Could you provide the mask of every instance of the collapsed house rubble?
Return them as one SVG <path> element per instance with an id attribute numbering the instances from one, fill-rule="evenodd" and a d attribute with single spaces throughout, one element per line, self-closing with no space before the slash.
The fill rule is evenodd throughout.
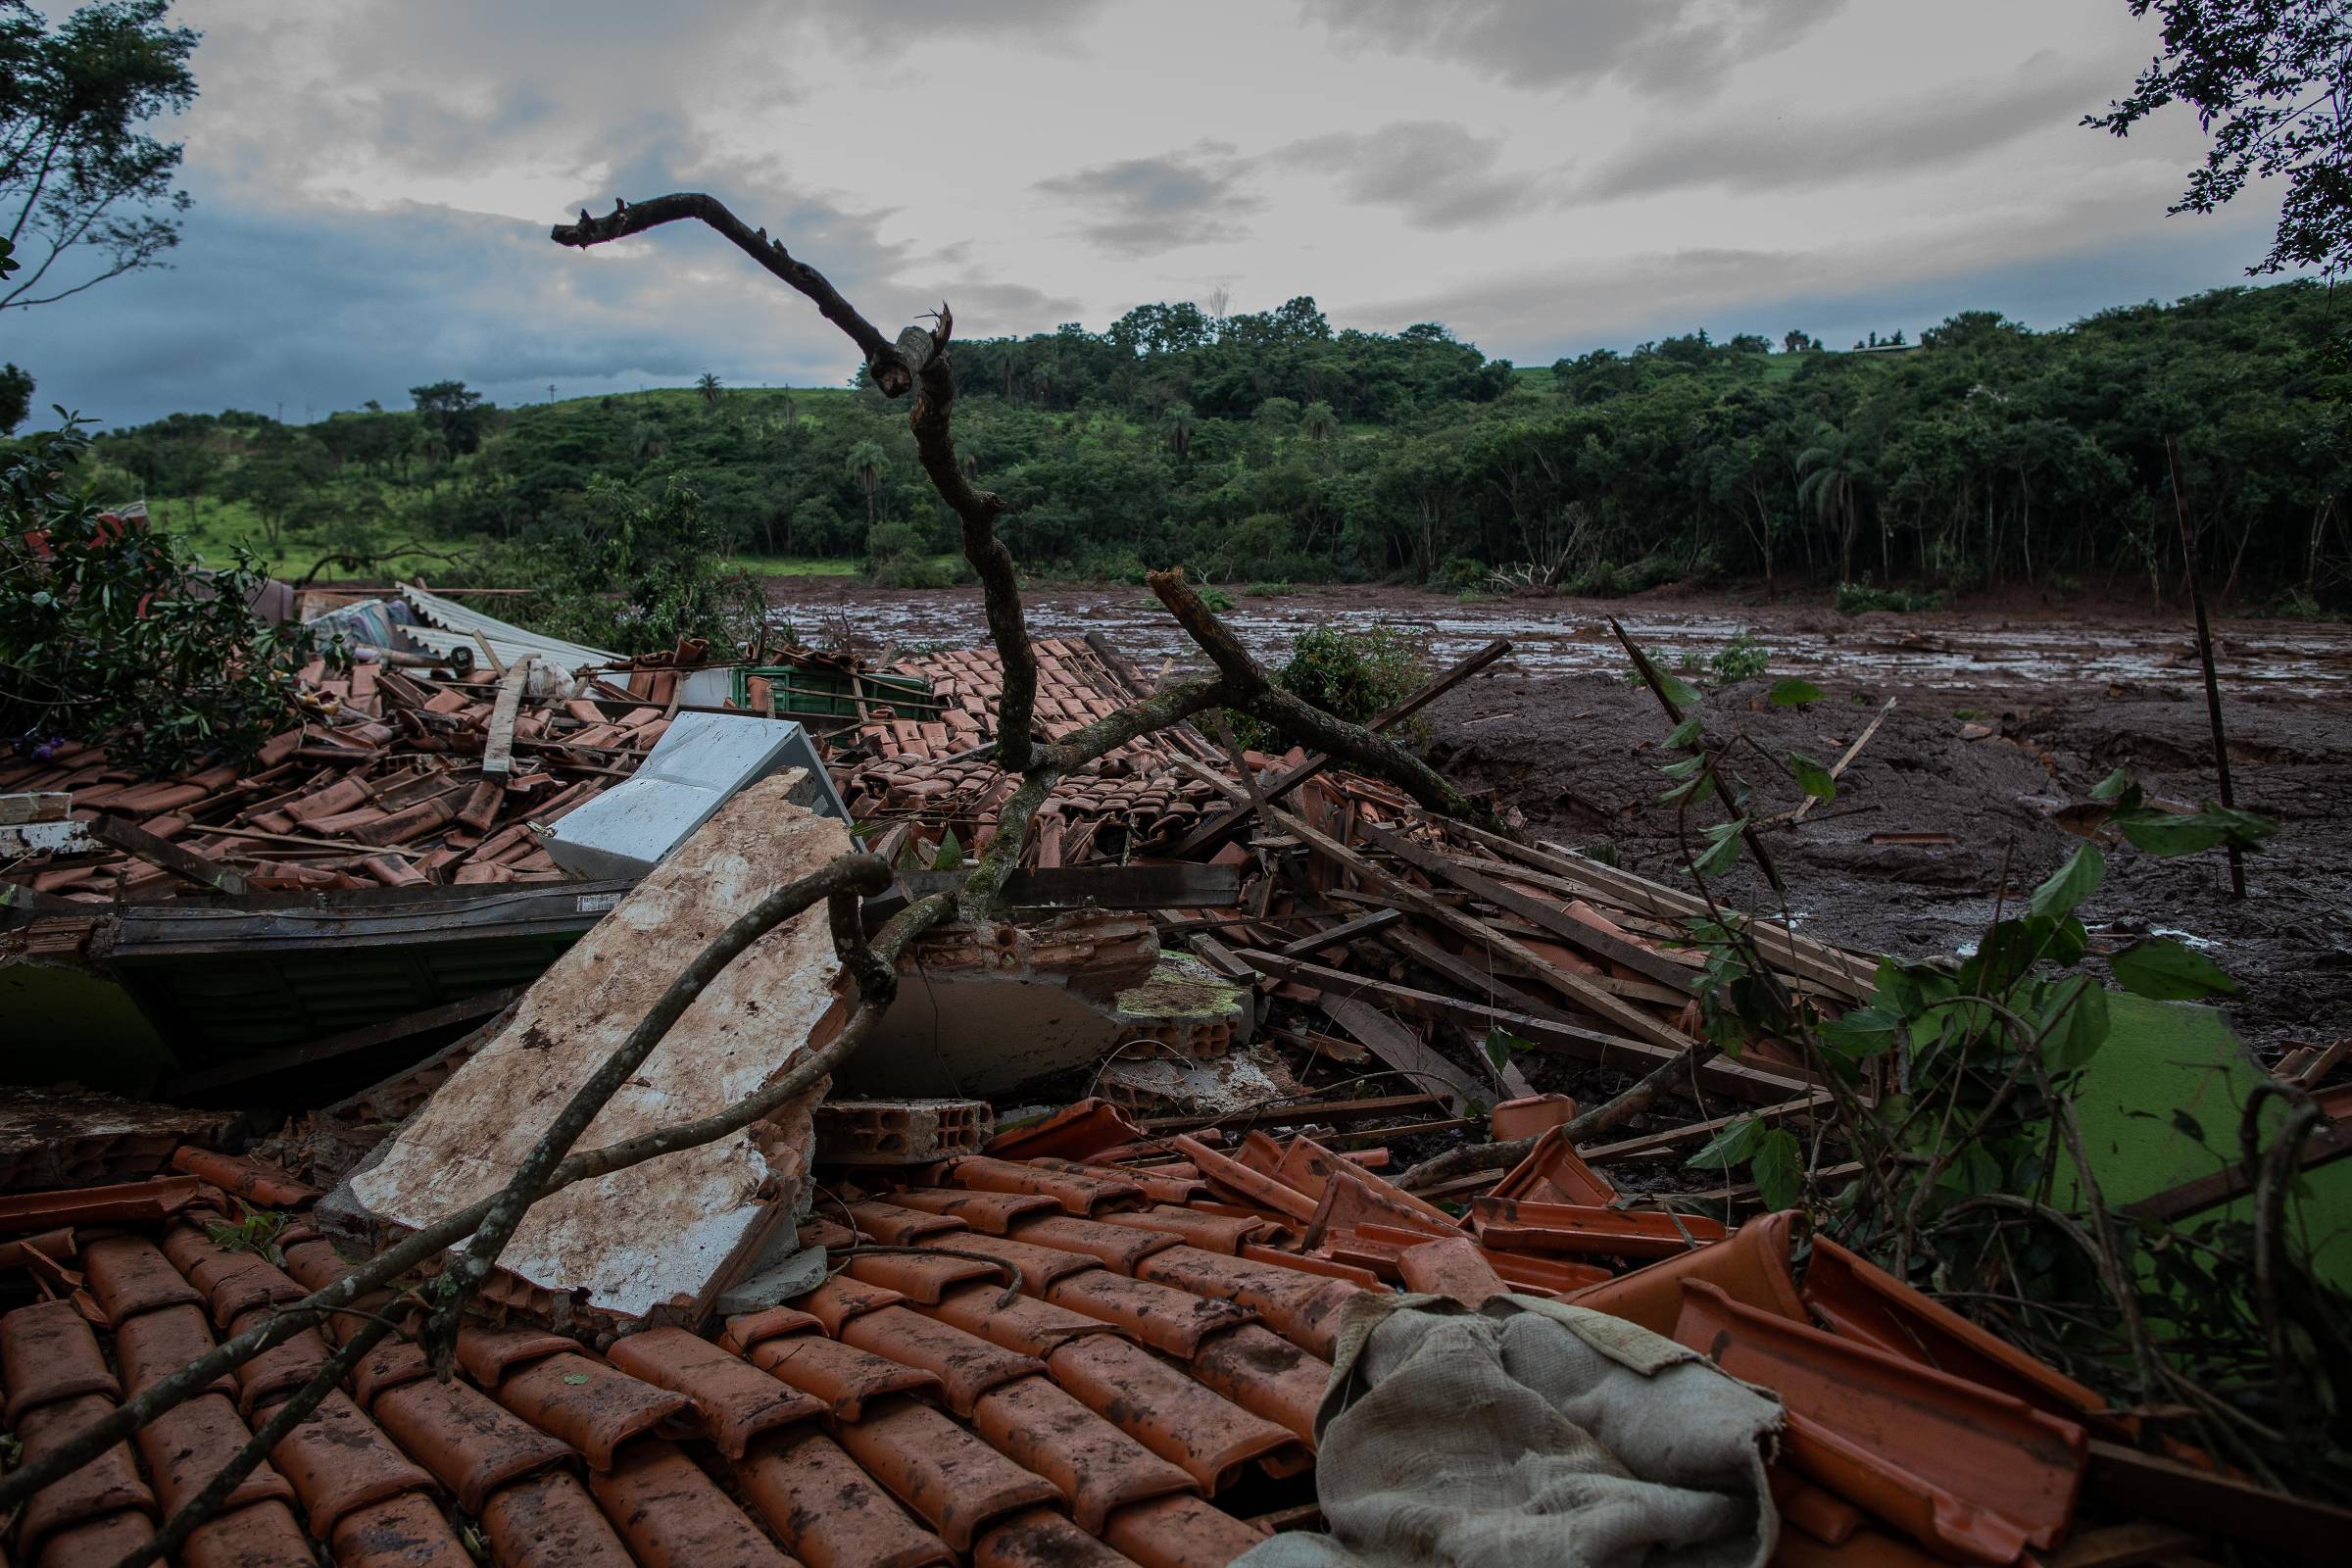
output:
<path id="1" fill-rule="evenodd" d="M 803 1094 L 736 1136 L 570 1188 L 533 1207 L 458 1338 L 448 1381 L 417 1343 L 381 1346 L 186 1539 L 180 1561 L 390 1563 L 894 1564 L 1400 1562 L 1399 1508 L 1465 1552 L 1571 1525 L 1575 1510 L 1510 1480 L 1543 1452 L 1650 1453 L 1629 1410 L 1700 1409 L 1732 1445 L 1642 1518 L 1665 1561 L 2114 1563 L 2192 1554 L 2214 1537 L 2303 1550 L 2346 1521 L 2196 1461 L 2142 1451 L 2136 1418 L 1733 1185 L 1697 1195 L 1657 1182 L 1658 1154 L 1690 1150 L 1741 1108 L 1798 1121 L 1822 1107 L 1822 1086 L 1770 1043 L 1698 1068 L 1698 1119 L 1572 1139 L 1577 1099 L 1528 1082 L 1539 1059 L 1585 1073 L 1598 1094 L 1676 1059 L 1690 1040 L 1693 900 L 1607 865 L 1431 816 L 1387 786 L 1293 756 L 1243 760 L 1181 729 L 1115 754 L 1054 791 L 1003 920 L 933 927 L 898 956 L 898 998 L 823 1098 Z M 609 889 L 560 956 L 444 1048 L 296 1123 L 262 1161 L 208 1152 L 237 1137 L 218 1113 L 124 1119 L 121 1156 L 13 1163 L 0 1209 L 0 1269 L 23 1304 L 0 1318 L 8 1426 L 27 1460 L 506 1178 L 561 1100 L 611 1052 L 689 956 L 759 896 L 846 849 L 851 826 L 813 810 L 803 769 L 745 776 L 638 880 L 556 885 Z M 826 760 L 860 837 L 903 870 L 866 920 L 938 889 L 942 857 L 984 852 L 1008 779 L 971 752 L 993 735 L 994 655 L 979 651 L 899 663 L 948 716 L 908 721 L 883 703 L 832 731 Z M 16 1521 L 12 1561 L 110 1563 L 148 1539 L 351 1334 L 355 1317 L 329 1314 L 30 1498 Z M 840 1026 L 850 990 L 827 918 L 808 907 L 722 969 L 582 1140 L 590 1148 L 736 1101 Z M 1103 650 L 1044 644 L 1041 728 L 1086 723 L 1141 681 Z M 1497 1439 L 1435 1403 L 1413 1357 L 1423 1346 L 1495 1347 L 1485 1397 L 1521 1412 Z M 1872 972 L 1856 955 L 1780 930 L 1766 946 L 1788 984 L 1832 1010 L 1868 1001 Z M 1403 1190 L 1396 1152 L 1465 1134 L 1526 1145 L 1508 1166 Z M 1609 1396 L 1526 1370 L 1541 1332 L 1632 1382 Z M 272 796 L 193 807 L 182 841 L 240 814 Z M 1384 1443 L 1426 1459 L 1425 1484 L 1399 1492 Z M 1730 1374 L 1720 1393 L 1653 1381 L 1686 1364 Z M 359 1308 L 399 1315 L 420 1298 L 377 1290 Z M 1533 1049 L 1495 1058 L 1477 1044 L 1495 1029 Z M 16 936 L 61 916 L 23 910 Z"/>

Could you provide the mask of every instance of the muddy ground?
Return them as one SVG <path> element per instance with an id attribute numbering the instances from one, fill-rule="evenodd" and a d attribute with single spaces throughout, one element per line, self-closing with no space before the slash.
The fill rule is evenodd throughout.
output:
<path id="1" fill-rule="evenodd" d="M 1230 618 L 1261 657 L 1278 662 L 1296 632 L 1314 624 L 1399 625 L 1426 640 L 1434 662 L 1454 660 L 1498 635 L 1514 642 L 1514 656 L 1430 710 L 1431 756 L 1457 780 L 1522 811 L 1534 835 L 1583 848 L 1606 844 L 1629 869 L 1679 881 L 1675 813 L 1654 806 L 1664 723 L 1651 697 L 1621 678 L 1627 662 L 1606 628 L 1614 614 L 1645 648 L 1705 658 L 1745 630 L 1769 651 L 1769 674 L 1710 694 L 1709 727 L 1832 763 L 1890 697 L 1896 707 L 1843 777 L 1837 800 L 1765 834 L 1802 924 L 1825 939 L 1897 955 L 1958 954 L 1986 928 L 1998 899 L 2026 894 L 2080 843 L 2056 818 L 2116 766 L 2132 768 L 2152 795 L 2194 805 L 2215 795 L 2204 702 L 2185 614 L 2029 602 L 1920 615 L 1842 615 L 1817 602 L 1763 605 L 1733 596 L 1661 594 L 1614 603 L 1559 598 L 1469 602 L 1391 588 L 1338 588 L 1240 599 Z M 2229 1012 L 2261 1054 L 2352 1033 L 2352 626 L 2223 619 L 2222 681 L 2238 803 L 2281 822 L 2269 851 L 2248 860 L 2250 898 L 2232 904 L 2220 853 L 2168 862 L 2118 847 L 2105 885 L 2082 912 L 2106 949 L 2152 930 L 2199 941 L 2245 991 Z M 984 638 L 976 590 L 908 595 L 805 577 L 775 581 L 770 599 L 806 638 L 827 642 L 847 628 L 875 645 L 967 644 Z M 1030 621 L 1041 636 L 1101 632 L 1147 668 L 1192 662 L 1181 634 L 1140 588 L 1034 589 Z M 1828 700 L 1802 711 L 1763 706 L 1771 679 L 1793 673 L 1824 687 Z M 1765 812 L 1795 805 L 1796 788 L 1750 749 Z M 1729 881 L 1736 896 L 1763 906 L 1763 880 L 1744 865 Z M 1938 835 L 1951 843 L 1888 841 L 1886 835 Z"/>

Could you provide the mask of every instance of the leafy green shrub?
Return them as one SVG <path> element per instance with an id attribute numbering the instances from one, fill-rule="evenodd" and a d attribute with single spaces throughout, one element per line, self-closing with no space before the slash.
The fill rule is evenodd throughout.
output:
<path id="1" fill-rule="evenodd" d="M 311 637 L 300 628 L 265 626 L 246 608 L 266 581 L 250 554 L 240 551 L 227 570 L 203 571 L 181 540 L 143 521 L 101 512 L 88 493 L 69 491 L 62 480 L 88 440 L 70 419 L 62 429 L 30 438 L 0 475 L 0 718 L 16 747 L 37 754 L 66 740 L 105 744 L 113 760 L 148 775 L 170 772 L 210 759 L 246 760 L 289 719 L 293 675 L 311 656 Z"/>
<path id="2" fill-rule="evenodd" d="M 1708 665 L 1718 680 L 1727 685 L 1753 678 L 1764 674 L 1769 666 L 1770 652 L 1749 630 L 1743 630 L 1708 660 Z"/>
<path id="3" fill-rule="evenodd" d="M 570 537 L 532 545 L 527 553 L 540 589 L 522 609 L 521 617 L 534 629 L 630 655 L 666 651 L 686 639 L 707 638 L 716 650 L 731 649 L 750 640 L 765 612 L 764 598 L 755 578 L 725 570 L 723 543 L 693 490 L 673 479 L 651 501 L 619 482 L 598 478 L 589 489 L 596 515 Z"/>
<path id="4" fill-rule="evenodd" d="M 1296 585 L 1290 581 L 1252 582 L 1244 590 L 1249 597 L 1276 597 L 1294 595 L 1297 591 Z"/>
<path id="5" fill-rule="evenodd" d="M 958 578 L 953 566 L 928 556 L 899 553 L 876 563 L 872 574 L 872 580 L 876 586 L 897 590 L 936 590 L 954 586 Z"/>
<path id="6" fill-rule="evenodd" d="M 1427 680 L 1429 674 L 1412 640 L 1393 627 L 1379 626 L 1359 632 L 1324 625 L 1298 635 L 1288 662 L 1275 674 L 1276 684 L 1302 700 L 1346 719 L 1361 723 L 1402 701 Z M 1268 727 L 1244 714 L 1230 714 L 1237 736 L 1245 746 L 1256 747 L 1274 739 Z M 1417 746 L 1427 737 L 1427 725 L 1411 720 L 1387 732 Z"/>
<path id="7" fill-rule="evenodd" d="M 1451 556 L 1441 562 L 1432 575 L 1431 585 L 1439 591 L 1455 594 L 1478 591 L 1487 586 L 1490 571 L 1480 563 L 1467 557 Z"/>
<path id="8" fill-rule="evenodd" d="M 1890 588 L 1879 588 L 1866 581 L 1859 583 L 1840 583 L 1836 591 L 1835 608 L 1842 613 L 1856 614 L 1877 611 L 1904 613 L 1937 611 L 1944 607 L 1949 596 L 1942 590 L 1920 592 Z"/>

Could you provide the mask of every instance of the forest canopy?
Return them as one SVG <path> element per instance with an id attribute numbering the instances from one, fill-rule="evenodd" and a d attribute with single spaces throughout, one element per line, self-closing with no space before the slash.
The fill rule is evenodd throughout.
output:
<path id="1" fill-rule="evenodd" d="M 2325 288 L 2295 282 L 2116 308 L 2056 331 L 2033 331 L 1991 311 L 1965 312 L 1918 335 L 1831 352 L 1803 332 L 1715 340 L 1703 331 L 1521 369 L 1431 323 L 1389 334 L 1333 329 L 1312 298 L 1217 319 L 1190 303 L 1144 305 L 1108 326 L 956 344 L 961 451 L 1015 508 L 1003 530 L 1028 571 L 1116 579 L 1174 564 L 1215 582 L 1401 579 L 1465 590 L 1508 579 L 1612 594 L 1678 579 L 1909 583 L 1941 590 L 2096 582 L 2158 591 L 2181 553 L 2166 440 L 2177 439 L 2189 518 L 2210 582 L 2244 597 L 2286 590 L 2340 603 L 2346 592 L 2347 367 Z M 391 535 L 430 548 L 574 540 L 609 524 L 591 493 L 600 478 L 656 497 L 682 486 L 729 553 L 900 563 L 911 587 L 955 545 L 952 522 L 916 466 L 903 414 L 859 374 L 845 391 L 698 387 L 495 410 L 456 380 L 412 389 L 412 409 L 368 409 L 298 426 L 244 413 L 177 416 L 98 440 L 85 474 L 114 500 L 144 493 L 161 515 L 202 522 L 205 506 L 240 500 L 289 564 Z"/>

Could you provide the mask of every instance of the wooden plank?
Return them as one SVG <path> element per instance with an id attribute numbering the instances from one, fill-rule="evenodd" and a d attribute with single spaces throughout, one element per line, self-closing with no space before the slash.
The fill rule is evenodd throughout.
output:
<path id="1" fill-rule="evenodd" d="M 2093 1438 L 2090 1443 L 2084 1494 L 2134 1512 L 2235 1541 L 2243 1541 L 2312 1562 L 2334 1561 L 2352 1533 L 2352 1509 L 2274 1491 L 2257 1484 Z"/>
<path id="2" fill-rule="evenodd" d="M 226 866 L 169 842 L 122 818 L 102 812 L 84 826 L 88 836 L 190 881 L 233 897 L 249 892 L 245 879 Z"/>
<path id="3" fill-rule="evenodd" d="M 1579 976 L 1563 970 L 1508 936 L 1382 871 L 1362 856 L 1289 813 L 1269 807 L 1265 814 L 1278 826 L 1362 877 L 1384 885 L 1408 904 L 1473 941 L 1500 951 L 1594 1016 L 1654 1045 L 1679 1051 L 1692 1044 L 1687 1035 Z M 1240 794 L 1238 787 L 1203 767 L 1180 760 L 1178 764 L 1230 796 Z"/>
<path id="4" fill-rule="evenodd" d="M 1768 1121 L 1782 1120 L 1830 1105 L 1833 1098 L 1823 1091 L 1756 1110 L 1695 1122 L 1615 1143 L 1576 1151 L 1588 1164 L 1644 1155 L 1713 1137 L 1736 1121 L 1754 1116 Z"/>
<path id="5" fill-rule="evenodd" d="M 1168 863 L 1095 864 L 1015 870 L 1007 880 L 1000 902 L 1004 906 L 1027 908 L 1079 908 L 1091 904 L 1103 909 L 1216 908 L 1232 906 L 1241 895 L 1241 867 L 1176 861 Z M 901 872 L 897 880 L 911 899 L 959 889 L 969 874 L 961 870 Z"/>
<path id="6" fill-rule="evenodd" d="M 1403 918 L 1401 911 L 1392 908 L 1375 911 L 1283 945 L 1275 950 L 1287 956 L 1303 956 L 1331 946 L 1345 946 L 1359 938 L 1382 930 Z"/>
<path id="7" fill-rule="evenodd" d="M 1428 874 L 1446 880 L 1488 903 L 1527 920 L 1589 956 L 1623 966 L 1656 983 L 1688 993 L 1690 972 L 1645 948 L 1594 929 L 1554 906 L 1467 867 L 1459 860 L 1408 839 L 1405 835 L 1366 822 L 1363 835 L 1375 845 Z"/>
<path id="8" fill-rule="evenodd" d="M 174 1096 L 192 1095 L 270 1074 L 320 1062 L 455 1024 L 498 1013 L 517 999 L 528 987 L 518 985 L 481 994 L 339 1033 L 301 1046 L 246 1054 L 212 1068 L 180 1074 L 166 1083 L 166 1092 Z"/>
<path id="9" fill-rule="evenodd" d="M 503 674 L 488 723 L 481 767 L 486 776 L 497 777 L 512 772 L 515 726 L 521 700 L 535 655 L 525 652 Z"/>
<path id="10" fill-rule="evenodd" d="M 1499 1025 L 1539 1047 L 1636 1073 L 1645 1072 L 1674 1058 L 1680 1051 L 1640 1041 L 1622 1039 L 1488 1004 L 1401 986 L 1257 950 L 1243 950 L 1235 956 L 1265 972 L 1325 991 L 1324 1002 L 1368 997 L 1428 1018 L 1464 1022 L 1483 1027 Z M 1717 1056 L 1698 1069 L 1703 1083 L 1749 1102 L 1769 1105 L 1814 1092 L 1814 1085 L 1799 1078 L 1766 1071 Z"/>
<path id="11" fill-rule="evenodd" d="M 1377 715 L 1365 726 L 1378 734 L 1512 652 L 1512 645 L 1505 639 L 1496 639 L 1448 669 L 1389 710 Z M 1172 853 L 1180 857 L 1193 855 L 1219 842 L 1251 813 L 1250 805 L 1244 803 L 1212 814 L 1177 845 Z M 1322 754 L 1314 754 L 1267 783 L 1262 793 L 1267 802 L 1277 801 L 1331 764 L 1332 759 Z"/>
<path id="12" fill-rule="evenodd" d="M 1467 1115 L 1470 1104 L 1492 1102 L 1492 1093 L 1433 1050 L 1413 1032 L 1369 1004 L 1348 996 L 1326 993 L 1316 1004 L 1326 1015 L 1390 1067 L 1416 1085 L 1439 1085 L 1456 1116 Z"/>

